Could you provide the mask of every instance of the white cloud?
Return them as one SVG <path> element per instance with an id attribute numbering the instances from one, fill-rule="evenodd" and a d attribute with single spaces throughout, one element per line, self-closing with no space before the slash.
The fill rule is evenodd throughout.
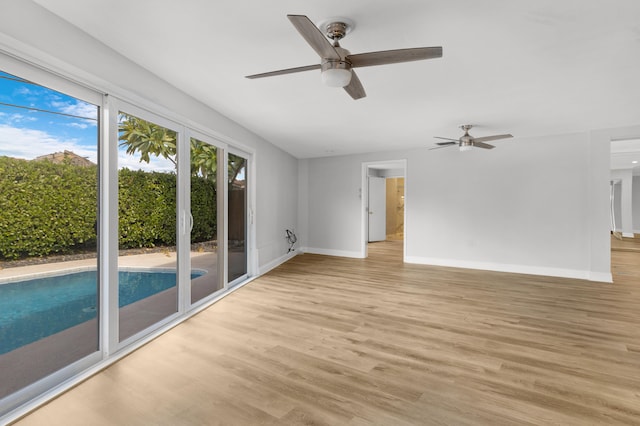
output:
<path id="1" fill-rule="evenodd" d="M 0 123 L 0 156 L 6 156 L 30 160 L 40 156 L 66 150 L 71 151 L 80 156 L 85 157 L 97 165 L 97 143 L 95 148 L 81 144 L 75 139 L 61 139 L 46 132 L 32 129 L 23 129 Z M 164 172 L 175 172 L 175 166 L 171 161 L 160 157 L 151 157 L 151 163 L 139 162 L 139 155 L 127 155 L 124 149 L 118 149 L 118 168 L 127 168 L 131 170 L 138 170 Z"/>
<path id="2" fill-rule="evenodd" d="M 86 124 L 86 122 L 82 122 L 80 123 L 76 122 L 73 122 L 69 123 L 64 124 L 69 127 L 72 127 L 81 129 L 85 129 L 89 127 L 89 124 Z"/>
<path id="3" fill-rule="evenodd" d="M 0 155 L 26 159 L 32 159 L 39 156 L 49 154 L 66 150 L 71 151 L 80 156 L 88 158 L 92 162 L 97 163 L 97 143 L 95 149 L 81 144 L 75 139 L 62 140 L 43 131 L 31 129 L 23 129 L 3 124 L 0 124 Z"/>
<path id="4" fill-rule="evenodd" d="M 14 94 L 26 96 L 24 95 L 33 95 L 36 93 L 33 91 L 25 86 L 19 86 L 14 90 Z"/>
<path id="5" fill-rule="evenodd" d="M 32 116 L 26 115 L 19 113 L 8 114 L 6 113 L 0 113 L 0 117 L 1 117 L 4 123 L 12 124 L 16 124 L 20 123 L 37 121 L 37 118 Z"/>
<path id="6" fill-rule="evenodd" d="M 132 155 L 126 154 L 126 149 L 118 149 L 118 169 L 125 168 L 132 170 L 157 171 L 158 172 L 175 172 L 176 168 L 172 162 L 161 157 L 153 157 L 152 155 L 150 163 L 142 162 L 139 161 L 139 155 Z"/>
<path id="7" fill-rule="evenodd" d="M 51 106 L 55 108 L 59 111 L 63 113 L 86 118 L 94 120 L 90 121 L 95 125 L 96 124 L 95 120 L 97 119 L 97 106 L 78 100 L 73 103 L 56 101 L 51 101 Z"/>

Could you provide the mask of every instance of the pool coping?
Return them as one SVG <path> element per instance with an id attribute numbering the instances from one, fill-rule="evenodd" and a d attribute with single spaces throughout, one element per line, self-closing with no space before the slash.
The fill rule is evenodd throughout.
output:
<path id="1" fill-rule="evenodd" d="M 96 258 L 33 265 L 2 269 L 0 271 L 0 285 L 8 284 L 41 278 L 53 277 L 73 273 L 98 270 L 97 260 Z M 173 271 L 177 271 L 177 264 L 175 254 L 167 256 L 166 254 L 158 253 L 152 253 L 148 254 L 144 254 L 124 256 L 119 256 L 119 265 L 118 270 L 139 271 L 158 271 L 162 270 Z M 200 271 L 208 274 L 210 271 L 204 268 L 196 268 L 192 267 L 190 271 Z M 200 253 L 192 253 L 192 257 L 197 257 Z M 168 262 L 174 264 L 171 266 L 167 266 Z"/>

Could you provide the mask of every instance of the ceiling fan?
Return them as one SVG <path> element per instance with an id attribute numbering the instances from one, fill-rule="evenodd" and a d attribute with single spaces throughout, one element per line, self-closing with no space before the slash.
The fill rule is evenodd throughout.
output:
<path id="1" fill-rule="evenodd" d="M 485 142 L 514 137 L 510 134 L 505 134 L 481 137 L 477 138 L 472 137 L 468 132 L 474 126 L 470 125 L 463 125 L 459 127 L 466 133 L 458 139 L 454 139 L 442 137 L 435 137 L 438 139 L 446 140 L 446 142 L 436 142 L 437 147 L 430 148 L 430 150 L 444 148 L 451 146 L 458 145 L 461 152 L 462 151 L 468 151 L 475 147 L 477 148 L 492 149 L 496 146 L 485 143 Z"/>
<path id="2" fill-rule="evenodd" d="M 343 87 L 348 94 L 355 100 L 365 97 L 366 93 L 353 68 L 415 61 L 442 57 L 442 47 L 424 47 L 371 52 L 353 55 L 339 45 L 339 41 L 354 28 L 353 21 L 345 18 L 333 18 L 323 21 L 319 26 L 324 29 L 325 34 L 305 15 L 286 15 L 300 34 L 322 59 L 320 64 L 299 67 L 246 76 L 246 78 L 253 79 L 320 69 L 323 81 L 326 85 L 334 87 Z M 333 44 L 328 40 L 333 40 Z"/>

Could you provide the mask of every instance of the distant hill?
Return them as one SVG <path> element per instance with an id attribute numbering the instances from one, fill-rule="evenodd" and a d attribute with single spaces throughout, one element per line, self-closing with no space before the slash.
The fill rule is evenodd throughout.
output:
<path id="1" fill-rule="evenodd" d="M 71 164 L 76 166 L 85 167 L 95 166 L 95 164 L 86 158 L 80 156 L 76 154 L 71 151 L 66 150 L 63 152 L 57 152 L 37 157 L 32 161 L 49 161 L 56 164 Z"/>

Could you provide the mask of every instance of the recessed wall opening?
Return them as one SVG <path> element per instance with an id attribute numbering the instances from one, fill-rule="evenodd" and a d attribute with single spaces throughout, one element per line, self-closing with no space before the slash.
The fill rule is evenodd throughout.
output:
<path id="1" fill-rule="evenodd" d="M 640 256 L 640 138 L 627 138 L 623 139 L 613 139 L 611 143 L 610 166 L 611 170 L 610 179 L 610 207 L 611 251 L 626 251 L 625 255 L 630 256 L 634 253 Z"/>
<path id="2" fill-rule="evenodd" d="M 406 160 L 396 160 L 387 162 L 363 163 L 363 249 L 364 257 L 367 257 L 367 245 L 383 242 L 394 242 L 402 247 L 402 252 L 404 256 L 405 236 L 405 212 Z"/>

